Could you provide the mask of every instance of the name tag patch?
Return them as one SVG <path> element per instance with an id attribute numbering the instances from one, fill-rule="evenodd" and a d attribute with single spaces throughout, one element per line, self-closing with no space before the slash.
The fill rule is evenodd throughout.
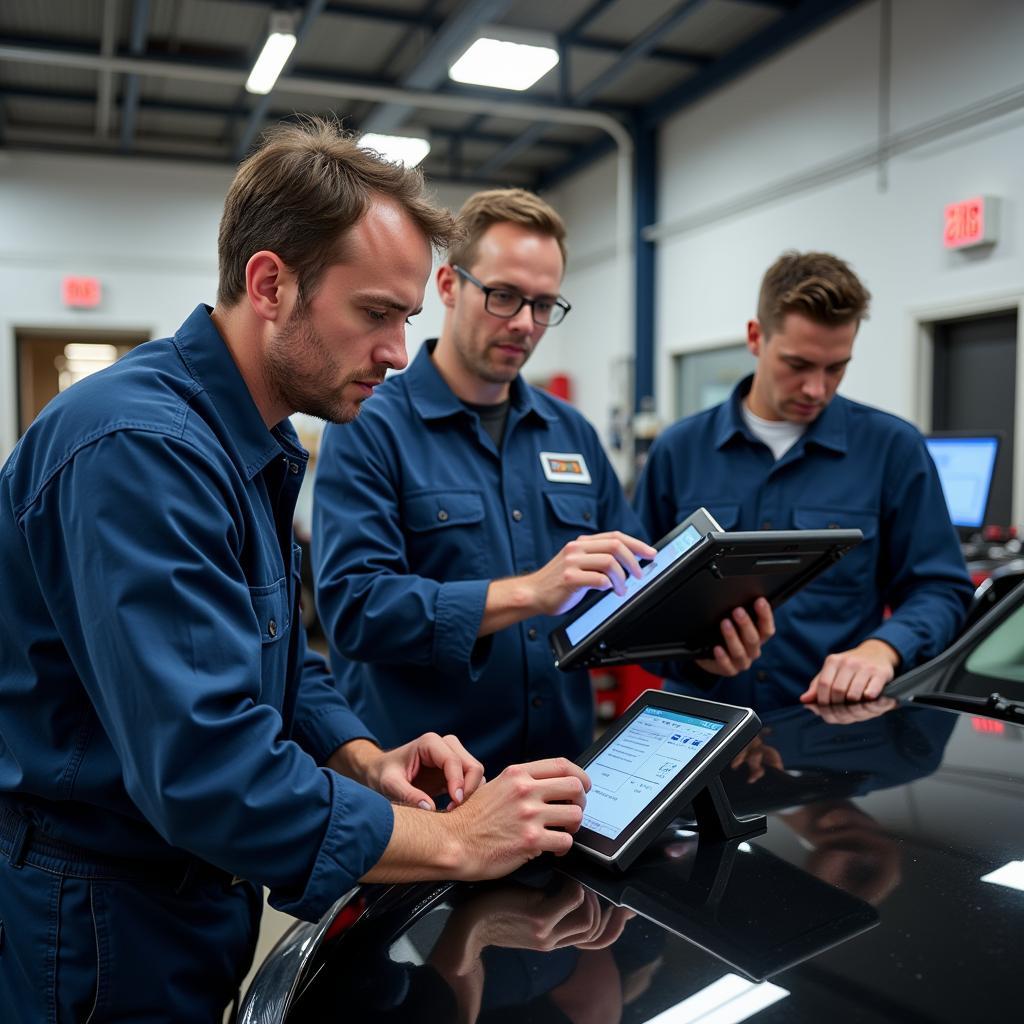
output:
<path id="1" fill-rule="evenodd" d="M 539 455 L 545 476 L 548 481 L 581 484 L 591 484 L 591 477 L 583 455 L 578 453 L 540 452 Z"/>

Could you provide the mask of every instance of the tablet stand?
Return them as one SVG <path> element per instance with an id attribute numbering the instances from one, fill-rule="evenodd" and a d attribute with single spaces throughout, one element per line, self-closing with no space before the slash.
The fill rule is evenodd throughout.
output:
<path id="1" fill-rule="evenodd" d="M 740 817 L 735 814 L 721 780 L 721 776 L 715 776 L 691 801 L 700 839 L 703 844 L 721 842 L 764 833 L 767 828 L 765 815 L 757 815 Z"/>

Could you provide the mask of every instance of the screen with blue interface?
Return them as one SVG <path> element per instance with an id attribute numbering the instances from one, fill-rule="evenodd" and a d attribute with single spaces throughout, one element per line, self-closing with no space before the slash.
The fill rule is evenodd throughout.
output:
<path id="1" fill-rule="evenodd" d="M 649 806 L 711 739 L 724 727 L 724 723 L 695 717 L 663 709 L 648 707 L 584 768 L 591 778 L 592 788 L 587 795 L 582 826 L 615 840 L 627 825 Z"/>
<path id="2" fill-rule="evenodd" d="M 980 529 L 984 524 L 998 447 L 998 437 L 929 437 L 926 441 L 929 452 L 937 468 L 942 488 L 953 525 L 964 528 Z"/>
<path id="3" fill-rule="evenodd" d="M 619 608 L 683 555 L 701 539 L 701 534 L 695 527 L 690 526 L 659 551 L 655 558 L 642 567 L 642 575 L 638 578 L 627 575 L 624 595 L 608 593 L 585 613 L 565 628 L 566 636 L 571 644 L 576 645 L 607 619 Z"/>

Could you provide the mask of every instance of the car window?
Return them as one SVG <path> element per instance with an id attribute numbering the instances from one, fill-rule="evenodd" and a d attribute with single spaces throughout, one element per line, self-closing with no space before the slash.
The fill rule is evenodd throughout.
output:
<path id="1" fill-rule="evenodd" d="M 1021 605 L 972 651 L 963 667 L 972 675 L 1005 682 L 1024 684 L 1024 605 Z M 1013 695 L 1007 689 L 1005 695 Z"/>

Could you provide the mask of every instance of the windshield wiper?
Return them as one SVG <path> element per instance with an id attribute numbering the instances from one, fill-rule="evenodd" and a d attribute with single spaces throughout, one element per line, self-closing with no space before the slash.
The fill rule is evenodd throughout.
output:
<path id="1" fill-rule="evenodd" d="M 1024 703 L 1003 697 L 998 692 L 993 692 L 987 698 L 934 692 L 915 695 L 911 698 L 912 702 L 976 714 L 1003 720 L 1024 724 Z"/>

